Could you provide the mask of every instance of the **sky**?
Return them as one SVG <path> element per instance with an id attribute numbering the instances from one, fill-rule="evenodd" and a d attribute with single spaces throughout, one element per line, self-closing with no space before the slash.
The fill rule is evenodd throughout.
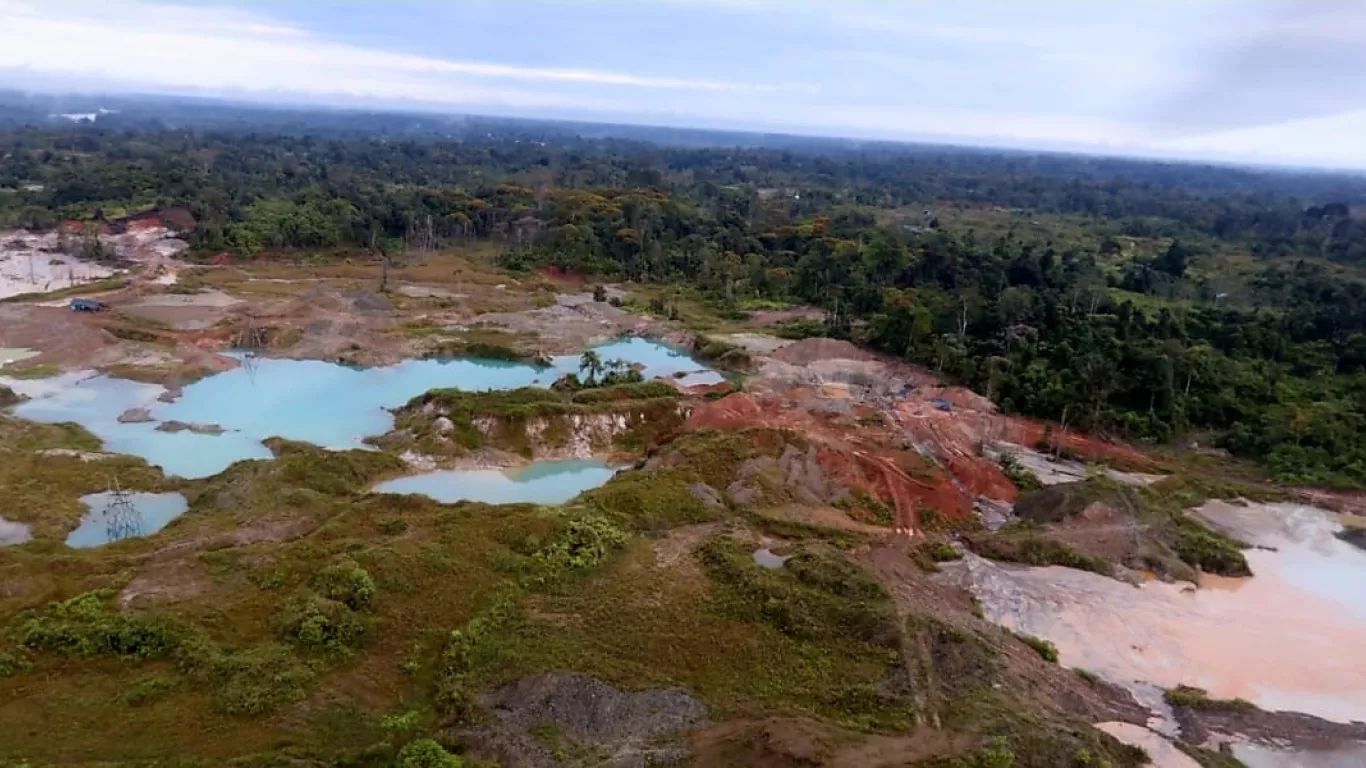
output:
<path id="1" fill-rule="evenodd" d="M 0 0 L 0 85 L 35 89 L 183 94 L 272 102 L 396 108 L 960 143 L 1361 169 L 1366 167 L 1366 3 L 1361 0 L 978 0 L 572 0 L 219 0 Z"/>

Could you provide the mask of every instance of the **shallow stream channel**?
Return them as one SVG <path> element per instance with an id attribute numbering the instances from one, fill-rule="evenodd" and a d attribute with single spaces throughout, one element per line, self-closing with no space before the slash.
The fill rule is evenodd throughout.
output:
<path id="1" fill-rule="evenodd" d="M 14 416 L 45 423 L 76 422 L 103 440 L 105 451 L 139 456 L 171 475 L 192 479 L 213 476 L 239 460 L 272 458 L 263 441 L 271 436 L 311 443 L 330 450 L 367 449 L 364 438 L 381 434 L 393 427 L 392 409 L 429 390 L 439 388 L 485 391 L 549 385 L 564 374 L 578 371 L 579 355 L 556 357 L 546 366 L 481 359 L 409 360 L 392 366 L 363 368 L 318 361 L 263 358 L 234 353 L 242 365 L 188 385 L 176 396 L 160 386 L 78 371 L 36 381 L 0 377 L 0 383 L 29 398 L 11 409 Z M 594 461 L 558 462 L 537 462 L 514 471 L 474 470 L 430 473 L 387 482 L 375 490 L 391 493 L 423 493 L 442 501 L 473 500 L 500 503 L 523 501 L 556 504 L 609 480 L 615 470 Z M 685 385 L 718 383 L 724 379 L 677 347 L 632 337 L 593 348 L 603 361 L 620 360 L 639 367 L 646 378 L 668 378 Z"/>

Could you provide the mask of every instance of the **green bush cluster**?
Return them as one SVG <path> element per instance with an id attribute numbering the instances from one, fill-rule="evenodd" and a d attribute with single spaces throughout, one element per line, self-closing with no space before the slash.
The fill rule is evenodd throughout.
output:
<path id="1" fill-rule="evenodd" d="M 7 652 L 0 652 L 0 678 L 6 678 L 14 676 L 28 667 L 28 663 L 23 659 Z"/>
<path id="2" fill-rule="evenodd" d="M 740 371 L 748 369 L 752 364 L 752 360 L 748 352 L 742 347 L 714 338 L 699 334 L 694 339 L 692 350 L 695 357 L 701 360 L 708 362 L 714 367 L 722 369 Z"/>
<path id="3" fill-rule="evenodd" d="M 562 577 L 572 571 L 596 567 L 604 562 L 614 552 L 624 547 L 628 539 L 627 533 L 605 518 L 598 516 L 586 516 L 569 520 L 562 534 L 531 558 L 530 573 L 526 580 L 529 586 L 543 587 L 556 584 Z"/>
<path id="4" fill-rule="evenodd" d="M 1035 651 L 1041 658 L 1050 663 L 1058 663 L 1059 659 L 1058 649 L 1053 643 L 1045 639 L 1030 635 L 1019 633 L 1013 633 L 1015 637 Z"/>
<path id="5" fill-rule="evenodd" d="M 312 589 L 327 599 L 342 603 L 353 610 L 360 611 L 369 609 L 376 593 L 375 583 L 370 574 L 353 561 L 348 560 L 328 565 L 313 576 L 311 582 Z"/>
<path id="6" fill-rule="evenodd" d="M 520 618 L 517 608 L 515 591 L 504 591 L 495 596 L 491 603 L 472 618 L 462 627 L 451 632 L 441 655 L 437 670 L 435 700 L 437 708 L 457 722 L 468 722 L 476 718 L 479 710 L 470 681 L 473 674 L 495 661 L 503 651 L 503 637 Z"/>
<path id="7" fill-rule="evenodd" d="M 1002 471 L 1017 487 L 1021 492 L 1037 491 L 1044 487 L 1042 483 L 1034 473 L 1022 465 L 1015 455 L 1003 452 L 998 459 L 998 463 Z"/>
<path id="8" fill-rule="evenodd" d="M 1240 698 L 1228 699 L 1218 699 L 1209 697 L 1206 690 L 1196 687 L 1183 685 L 1166 691 L 1164 697 L 1167 703 L 1174 707 L 1185 707 L 1198 710 L 1209 711 L 1247 712 L 1256 709 L 1251 702 Z"/>
<path id="9" fill-rule="evenodd" d="M 395 761 L 395 768 L 462 768 L 464 764 L 460 757 L 447 752 L 440 744 L 433 740 L 424 738 L 412 741 L 403 747 L 399 752 Z"/>
<path id="10" fill-rule="evenodd" d="M 104 603 L 114 595 L 113 590 L 101 590 L 84 594 L 49 605 L 46 609 L 22 622 L 19 631 L 21 645 L 32 650 L 52 652 L 60 655 L 87 658 L 110 656 L 143 659 L 168 658 L 177 647 L 182 631 L 157 618 L 111 613 L 105 610 Z"/>
<path id="11" fill-rule="evenodd" d="M 725 611 L 743 619 L 768 623 L 789 636 L 803 640 L 834 640 L 845 637 L 893 649 L 898 643 L 899 633 L 889 597 L 879 584 L 856 567 L 831 555 L 806 552 L 791 557 L 784 568 L 773 570 L 758 567 L 744 544 L 725 537 L 715 537 L 703 543 L 697 551 L 700 562 L 720 587 L 719 606 Z"/>
<path id="12" fill-rule="evenodd" d="M 316 653 L 333 658 L 344 657 L 364 642 L 367 628 L 364 620 L 345 604 L 313 595 L 300 595 L 286 603 L 274 619 L 275 628 L 281 640 L 307 652 Z"/>
<path id="13" fill-rule="evenodd" d="M 1175 519 L 1176 533 L 1174 549 L 1182 561 L 1209 573 L 1239 577 L 1252 575 L 1251 570 L 1237 542 L 1188 516 L 1183 515 Z"/>
<path id="14" fill-rule="evenodd" d="M 109 612 L 105 604 L 113 595 L 112 590 L 100 590 L 51 604 L 22 621 L 18 629 L 21 645 L 31 650 L 78 658 L 112 657 L 139 660 L 170 659 L 180 673 L 206 684 L 216 706 L 226 714 L 252 716 L 265 714 L 281 704 L 303 698 L 305 686 L 313 679 L 316 670 L 300 661 L 283 646 L 270 645 L 236 652 L 223 650 L 199 632 L 154 616 Z"/>
<path id="15" fill-rule="evenodd" d="M 1062 566 L 1109 576 L 1114 572 L 1113 564 L 1102 558 L 1081 554 L 1062 542 L 1039 535 L 1013 535 L 1009 533 L 998 533 L 994 535 L 974 537 L 967 540 L 970 548 L 979 555 L 991 559 L 1037 566 Z"/>

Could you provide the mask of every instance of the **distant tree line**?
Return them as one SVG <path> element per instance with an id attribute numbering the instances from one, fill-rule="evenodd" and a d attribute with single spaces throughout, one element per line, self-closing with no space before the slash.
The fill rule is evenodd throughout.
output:
<path id="1" fill-rule="evenodd" d="M 0 129 L 0 226 L 45 228 L 67 219 L 110 218 L 156 207 L 185 206 L 197 221 L 190 238 L 198 253 L 230 252 L 243 257 L 294 251 L 394 250 L 492 240 L 505 245 L 504 263 L 515 269 L 551 265 L 617 279 L 693 285 L 730 312 L 753 300 L 802 302 L 825 308 L 829 321 L 818 332 L 850 338 L 930 366 L 984 392 L 1008 410 L 1138 439 L 1162 440 L 1209 431 L 1233 452 L 1258 459 L 1286 481 L 1364 484 L 1366 476 L 1366 304 L 1358 267 L 1366 267 L 1366 180 L 1349 176 L 1273 173 L 1166 163 L 841 142 L 711 147 L 580 136 L 562 126 L 494 122 L 452 136 L 379 127 L 356 137 L 325 116 L 316 132 L 303 125 L 254 130 L 219 116 L 211 129 L 130 123 L 122 127 L 26 125 Z M 907 226 L 893 213 L 947 204 L 1074 217 L 1093 237 L 1080 240 L 941 225 Z M 1125 237 L 1163 243 L 1155 253 L 1116 261 Z M 1221 280 L 1240 285 L 1238 300 L 1224 298 Z M 1241 254 L 1236 275 L 1223 255 Z"/>

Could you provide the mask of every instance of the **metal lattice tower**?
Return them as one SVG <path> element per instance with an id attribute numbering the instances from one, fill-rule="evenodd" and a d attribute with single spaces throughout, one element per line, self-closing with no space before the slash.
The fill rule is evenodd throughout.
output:
<path id="1" fill-rule="evenodd" d="M 112 542 L 142 535 L 143 525 L 141 514 L 128 494 L 120 489 L 116 480 L 110 493 L 111 497 L 103 513 L 108 541 Z"/>

